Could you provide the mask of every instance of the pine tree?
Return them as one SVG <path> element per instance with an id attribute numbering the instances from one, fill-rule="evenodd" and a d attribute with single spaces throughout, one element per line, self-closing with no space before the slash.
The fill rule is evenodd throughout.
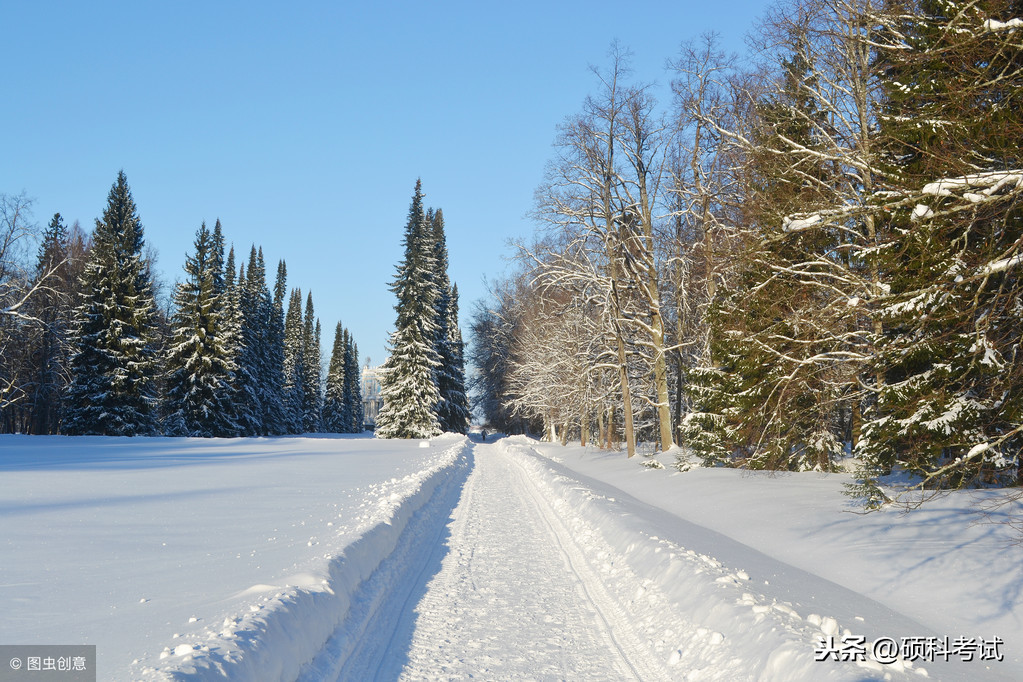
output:
<path id="1" fill-rule="evenodd" d="M 348 335 L 339 321 L 336 326 L 331 356 L 325 386 L 325 393 L 322 411 L 322 427 L 325 432 L 332 433 L 347 433 L 351 430 L 352 418 L 350 411 L 350 406 L 345 400 L 346 357 L 348 350 Z"/>
<path id="2" fill-rule="evenodd" d="M 876 254 L 877 267 L 891 273 L 890 290 L 878 312 L 884 328 L 876 340 L 875 370 L 884 378 L 873 417 L 865 423 L 859 486 L 853 490 L 875 505 L 884 500 L 876 479 L 897 464 L 919 475 L 927 487 L 954 487 L 1019 476 L 1023 373 L 1019 358 L 1021 280 L 1008 255 L 1018 248 L 1023 230 L 1023 214 L 1016 188 L 1023 160 L 1018 143 L 1023 130 L 1021 103 L 1023 48 L 998 22 L 1019 17 L 1019 3 L 1000 1 L 983 4 L 941 0 L 896 3 L 886 25 L 888 44 L 879 52 L 883 91 L 880 128 L 893 196 L 905 197 L 887 210 L 894 239 Z"/>
<path id="3" fill-rule="evenodd" d="M 227 287 L 226 282 L 227 276 L 225 258 L 226 247 L 221 222 L 218 217 L 211 235 L 209 268 L 211 279 L 211 290 L 214 295 L 221 296 L 226 296 Z"/>
<path id="4" fill-rule="evenodd" d="M 360 433 L 364 430 L 365 418 L 361 386 L 361 374 L 358 357 L 358 349 L 351 334 L 346 331 L 345 373 L 344 380 L 343 400 L 347 407 L 347 411 L 350 416 L 349 427 L 351 433 Z"/>
<path id="5" fill-rule="evenodd" d="M 364 421 L 357 348 L 350 332 L 339 323 L 336 328 L 333 348 L 328 372 L 323 409 L 323 429 L 328 432 L 339 433 L 361 433 L 364 428 Z"/>
<path id="6" fill-rule="evenodd" d="M 258 294 L 254 287 L 259 274 L 251 272 L 258 269 L 256 250 L 254 244 L 251 249 L 247 267 L 243 265 L 239 267 L 238 277 L 235 283 L 235 296 L 238 308 L 238 320 L 239 352 L 236 358 L 237 369 L 236 378 L 236 401 L 238 422 L 242 435 L 254 436 L 263 434 L 263 415 L 262 392 L 260 385 L 261 362 L 260 357 L 263 332 L 258 310 L 259 305 Z"/>
<path id="7" fill-rule="evenodd" d="M 284 355 L 284 374 L 283 401 L 286 427 L 286 433 L 297 434 L 302 433 L 303 423 L 303 402 L 305 394 L 304 382 L 306 377 L 305 366 L 305 356 L 303 342 L 303 327 L 301 290 L 296 288 L 291 291 L 285 322 Z"/>
<path id="8" fill-rule="evenodd" d="M 235 269 L 236 258 L 233 245 L 229 251 L 225 266 L 225 335 L 230 344 L 229 354 L 235 364 L 235 369 L 231 387 L 233 399 L 232 413 L 241 436 L 252 436 L 260 434 L 260 416 L 256 410 L 258 404 L 256 378 L 252 375 L 250 354 L 243 331 L 245 327 L 245 319 L 242 304 L 243 291 L 246 280 L 244 265 Z"/>
<path id="9" fill-rule="evenodd" d="M 733 270 L 728 286 L 720 287 L 706 314 L 710 365 L 691 369 L 687 379 L 693 409 L 682 424 L 683 440 L 709 464 L 722 462 L 760 469 L 830 469 L 841 449 L 834 418 L 836 378 L 829 355 L 836 335 L 826 307 L 833 295 L 825 295 L 836 277 L 837 229 L 789 230 L 789 215 L 828 209 L 835 203 L 828 165 L 818 158 L 824 121 L 813 66 L 807 52 L 805 34 L 794 35 L 790 54 L 783 58 L 775 94 L 757 103 L 751 145 L 742 171 L 746 193 L 741 221 L 746 227 L 730 241 L 733 252 L 729 260 Z M 808 152 L 800 155 L 786 154 L 793 146 Z M 844 297 L 838 311 L 845 316 L 847 308 Z"/>
<path id="10" fill-rule="evenodd" d="M 417 180 L 404 235 L 404 256 L 391 287 L 398 300 L 395 308 L 397 313 L 396 328 L 390 339 L 391 354 L 382 367 L 381 390 L 383 405 L 376 421 L 376 436 L 383 438 L 429 438 L 441 432 L 435 409 L 440 398 L 434 374 L 440 365 L 436 350 L 437 328 L 435 320 L 437 300 L 433 280 L 436 267 L 431 228 L 424 213 L 421 181 Z"/>
<path id="11" fill-rule="evenodd" d="M 155 376 L 159 375 L 156 342 L 152 330 L 156 313 L 148 267 L 143 260 L 143 229 L 125 174 L 121 171 L 110 191 L 102 220 L 97 220 L 91 255 L 82 278 L 83 301 L 76 312 L 73 356 L 71 362 L 72 380 L 67 393 L 66 433 L 71 434 L 122 435 L 148 435 L 157 432 Z"/>
<path id="12" fill-rule="evenodd" d="M 264 428 L 268 435 L 282 435 L 289 432 L 289 423 L 284 401 L 285 371 L 285 319 L 284 302 L 287 274 L 285 261 L 279 261 L 267 329 L 266 344 L 266 379 L 268 396 L 264 418 Z"/>
<path id="13" fill-rule="evenodd" d="M 322 379 L 320 343 L 320 337 L 321 331 L 319 321 L 315 319 L 313 301 L 311 291 L 307 294 L 302 344 L 302 351 L 304 356 L 303 367 L 304 371 L 303 384 L 303 416 L 302 420 L 304 433 L 319 433 L 321 426 L 321 389 Z"/>
<path id="14" fill-rule="evenodd" d="M 468 432 L 470 413 L 466 389 L 464 358 L 464 344 L 458 320 L 459 312 L 459 298 L 457 284 L 452 284 L 449 296 L 447 327 L 448 331 L 447 346 L 450 358 L 447 374 L 450 380 L 447 390 L 447 401 L 449 422 L 447 430 L 464 434 Z"/>
<path id="15" fill-rule="evenodd" d="M 266 270 L 262 247 L 256 251 L 255 266 L 249 268 L 249 285 L 255 304 L 255 325 L 258 334 L 257 381 L 261 409 L 260 420 L 260 433 L 265 436 L 276 432 L 275 425 L 283 419 L 283 404 L 281 398 L 283 382 L 282 375 L 278 370 L 276 350 L 279 346 L 275 332 L 275 312 L 273 298 L 266 282 Z"/>
<path id="16" fill-rule="evenodd" d="M 173 317 L 173 339 L 167 360 L 166 391 L 164 398 L 168 415 L 164 431 L 169 434 L 204 437 L 227 437 L 237 435 L 239 430 L 234 418 L 233 383 L 235 366 L 231 353 L 231 343 L 227 336 L 230 325 L 224 316 L 228 314 L 223 269 L 223 238 L 216 239 L 203 222 L 194 241 L 195 255 L 187 256 L 185 265 L 186 279 L 177 286 L 174 297 L 176 312 Z M 218 220 L 216 233 L 221 232 Z"/>
<path id="17" fill-rule="evenodd" d="M 435 376 L 439 397 L 435 410 L 441 429 L 446 432 L 458 430 L 456 407 L 451 400 L 457 378 L 451 342 L 450 317 L 449 311 L 451 302 L 450 281 L 447 271 L 448 265 L 448 256 L 442 211 L 430 209 L 426 217 L 431 229 L 435 269 L 432 279 L 436 292 L 434 321 L 437 331 L 434 344 L 439 363 Z"/>

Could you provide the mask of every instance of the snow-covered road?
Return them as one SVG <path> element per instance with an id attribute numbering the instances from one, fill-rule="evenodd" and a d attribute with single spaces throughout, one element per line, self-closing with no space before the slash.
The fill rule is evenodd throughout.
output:
<path id="1" fill-rule="evenodd" d="M 357 601 L 374 604 L 343 623 L 318 657 L 304 669 L 300 680 L 594 679 L 599 680 L 642 679 L 878 680 L 907 679 L 919 673 L 946 680 L 1007 679 L 989 666 L 927 662 L 926 667 L 902 660 L 883 666 L 874 661 L 815 661 L 815 649 L 822 636 L 866 635 L 866 642 L 890 632 L 935 635 L 917 622 L 866 597 L 639 501 L 614 485 L 571 472 L 524 440 L 506 439 L 497 443 L 473 445 L 464 486 L 433 498 L 410 523 L 397 550 L 383 563 L 377 585 Z"/>
<path id="2" fill-rule="evenodd" d="M 366 633 L 367 645 L 354 652 L 338 679 L 455 679 L 481 676 L 486 679 L 667 679 L 608 595 L 599 577 L 591 570 L 562 523 L 517 462 L 496 445 L 476 445 L 475 466 L 452 517 L 446 542 L 437 544 L 428 566 L 443 556 L 436 574 L 419 576 L 426 589 L 418 603 L 405 600 L 400 614 L 383 612 L 381 631 Z"/>
<path id="3" fill-rule="evenodd" d="M 408 524 L 397 547 L 353 600 L 353 609 L 314 660 L 302 669 L 301 682 L 326 680 L 575 679 L 617 680 L 726 679 L 886 679 L 912 673 L 900 663 L 890 666 L 814 661 L 814 645 L 821 635 L 840 627 L 829 611 L 804 618 L 793 605 L 749 584 L 746 572 L 680 545 L 681 538 L 697 540 L 706 530 L 648 508 L 615 487 L 568 473 L 526 444 L 510 439 L 494 444 L 477 444 L 467 453 L 469 473 L 461 487 L 440 488 Z M 788 598 L 790 592 L 837 613 L 847 625 L 900 624 L 905 631 L 921 631 L 920 626 L 863 597 L 764 556 L 747 546 L 730 550 L 730 560 L 766 572 Z M 651 536 L 647 528 L 660 528 L 661 537 Z M 791 590 L 791 582 L 802 583 L 803 589 Z M 851 613 L 864 613 L 857 624 Z M 715 549 L 727 541 L 717 537 Z"/>

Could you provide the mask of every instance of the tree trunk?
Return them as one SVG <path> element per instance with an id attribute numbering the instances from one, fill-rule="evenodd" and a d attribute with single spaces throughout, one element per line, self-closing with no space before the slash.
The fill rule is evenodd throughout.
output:
<path id="1" fill-rule="evenodd" d="M 581 415 L 580 442 L 582 447 L 586 447 L 589 427 L 589 410 L 585 405 Z"/>

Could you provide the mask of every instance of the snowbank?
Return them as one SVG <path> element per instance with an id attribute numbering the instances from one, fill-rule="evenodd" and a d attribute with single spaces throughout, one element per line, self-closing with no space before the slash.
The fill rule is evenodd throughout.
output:
<path id="1" fill-rule="evenodd" d="M 546 488 L 561 513 L 634 620 L 645 625 L 651 645 L 668 664 L 682 666 L 691 677 L 694 665 L 705 679 L 909 679 L 924 674 L 944 680 L 1020 679 L 1019 575 L 1020 548 L 990 542 L 994 527 L 969 530 L 975 517 L 940 511 L 945 533 L 934 522 L 895 514 L 863 516 L 845 513 L 846 502 L 837 476 L 756 477 L 736 471 L 702 470 L 685 473 L 649 469 L 621 455 L 512 438 L 502 441 Z M 1003 638 L 1005 661 L 902 660 L 883 666 L 870 659 L 858 664 L 814 660 L 822 637 L 863 636 L 867 647 L 883 637 L 945 637 Z M 989 574 L 963 571 L 972 552 Z M 898 545 L 889 545 L 891 527 L 901 524 Z M 930 539 L 940 534 L 948 539 L 937 547 Z M 998 615 L 991 614 L 992 601 L 999 603 Z M 847 579 L 859 571 L 859 580 Z"/>
<path id="2" fill-rule="evenodd" d="M 248 594 L 267 593 L 243 615 L 225 620 L 221 629 L 208 629 L 192 642 L 165 649 L 161 656 L 167 663 L 143 669 L 144 676 L 154 679 L 196 680 L 249 679 L 290 681 L 296 679 L 304 667 L 356 610 L 360 622 L 372 617 L 373 605 L 352 608 L 360 598 L 360 589 L 395 550 L 411 519 L 436 496 L 437 502 L 427 515 L 434 524 L 445 525 L 448 516 L 439 509 L 451 510 L 468 472 L 467 440 L 461 437 L 451 444 L 449 437 L 448 445 L 421 470 L 392 481 L 388 490 L 365 501 L 375 506 L 372 525 L 356 540 L 321 565 L 280 587 L 257 585 L 247 590 Z M 429 447 L 428 441 L 422 441 L 418 447 Z"/>

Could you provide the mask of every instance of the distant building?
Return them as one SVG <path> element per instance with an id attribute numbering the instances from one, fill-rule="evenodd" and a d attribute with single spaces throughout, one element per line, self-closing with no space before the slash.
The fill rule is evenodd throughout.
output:
<path id="1" fill-rule="evenodd" d="M 367 356 L 361 375 L 361 386 L 363 401 L 365 426 L 370 427 L 375 426 L 375 421 L 383 403 L 380 380 L 380 367 L 370 367 L 370 358 Z"/>

